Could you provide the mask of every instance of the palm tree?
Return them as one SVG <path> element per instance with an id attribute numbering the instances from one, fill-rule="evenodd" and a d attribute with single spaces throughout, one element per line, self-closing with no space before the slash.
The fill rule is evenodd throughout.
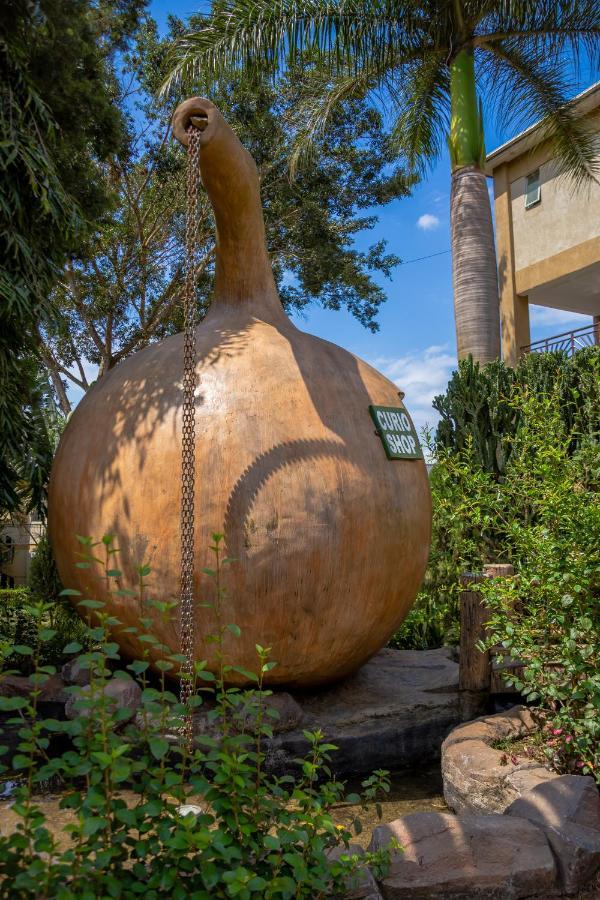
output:
<path id="1" fill-rule="evenodd" d="M 318 130 L 324 128 L 337 102 L 349 96 L 365 96 L 385 105 L 391 114 L 391 138 L 416 174 L 422 174 L 439 157 L 447 141 L 452 166 L 451 221 L 454 296 L 458 354 L 484 363 L 500 356 L 500 336 L 497 276 L 491 209 L 483 167 L 485 155 L 481 96 L 504 125 L 544 119 L 544 136 L 553 140 L 564 167 L 578 181 L 596 176 L 599 168 L 592 138 L 568 104 L 571 66 L 586 58 L 597 68 L 600 54 L 600 2 L 590 0 L 421 0 L 215 0 L 210 14 L 197 18 L 198 27 L 182 37 L 173 50 L 173 69 L 168 83 L 195 78 L 209 83 L 228 70 L 306 64 L 312 94 L 303 108 L 305 118 L 298 144 L 298 156 Z"/>

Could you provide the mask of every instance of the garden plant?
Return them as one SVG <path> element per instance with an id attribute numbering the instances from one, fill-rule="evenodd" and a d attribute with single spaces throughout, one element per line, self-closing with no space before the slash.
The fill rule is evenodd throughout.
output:
<path id="1" fill-rule="evenodd" d="M 28 643 L 2 647 L 4 655 L 29 660 L 35 687 L 30 697 L 1 697 L 0 709 L 19 733 L 17 754 L 2 767 L 19 781 L 13 808 L 20 818 L 16 831 L 0 836 L 0 896 L 50 898 L 145 897 L 193 898 L 319 898 L 345 891 L 355 876 L 360 859 L 348 847 L 352 833 L 332 820 L 332 804 L 361 802 L 333 777 L 331 756 L 335 749 L 320 732 L 305 732 L 307 755 L 297 760 L 298 772 L 278 777 L 265 771 L 266 744 L 277 716 L 261 680 L 274 663 L 268 649 L 257 645 L 257 672 L 242 671 L 251 688 L 244 690 L 227 685 L 232 668 L 224 654 L 224 635 L 239 636 L 239 627 L 227 621 L 221 534 L 213 535 L 214 568 L 203 570 L 212 583 L 212 598 L 204 604 L 214 623 L 216 673 L 209 671 L 205 662 L 195 663 L 191 704 L 182 707 L 169 678 L 183 660 L 162 647 L 151 633 L 154 619 L 176 615 L 176 602 L 151 599 L 148 588 L 149 566 L 140 565 L 138 595 L 127 594 L 127 601 L 140 604 L 140 638 L 147 648 L 143 658 L 124 665 L 112 636 L 121 624 L 106 613 L 102 602 L 65 589 L 87 619 L 84 637 L 64 648 L 67 654 L 77 654 L 90 671 L 90 685 L 71 687 L 74 717 L 65 721 L 40 716 L 39 692 L 56 668 L 41 663 L 47 644 L 55 639 L 55 630 L 46 626 L 49 603 L 35 601 L 27 611 L 37 626 Z M 99 541 L 81 537 L 80 567 L 100 569 L 105 588 L 117 591 L 116 542 L 109 534 Z M 36 795 L 46 781 L 61 785 L 61 807 L 72 816 L 62 835 L 51 829 Z M 132 709 L 114 704 L 109 686 L 121 681 L 139 686 L 140 706 L 134 718 Z M 386 772 L 379 771 L 364 782 L 364 802 L 376 802 L 377 795 L 390 789 Z M 182 721 L 203 712 L 207 725 L 194 745 L 182 737 Z M 364 855 L 360 861 L 384 872 L 389 856 L 388 851 Z"/>
<path id="2" fill-rule="evenodd" d="M 433 463 L 430 476 L 433 504 L 433 528 L 431 553 L 424 583 L 413 609 L 391 642 L 393 646 L 423 649 L 458 643 L 459 630 L 458 611 L 459 577 L 464 571 L 478 571 L 488 562 L 514 562 L 510 531 L 488 508 L 488 494 L 503 499 L 514 470 L 507 467 L 514 451 L 523 452 L 523 442 L 515 440 L 521 428 L 526 427 L 529 413 L 534 407 L 524 406 L 521 401 L 526 391 L 530 398 L 551 396 L 568 442 L 560 447 L 569 459 L 582 447 L 596 447 L 600 433 L 600 350 L 590 347 L 570 358 L 564 353 L 529 354 L 513 369 L 499 360 L 482 367 L 470 360 L 462 360 L 451 378 L 445 393 L 435 398 L 433 404 L 441 417 L 435 433 L 425 434 L 424 444 Z M 524 506 L 515 506 L 510 509 L 514 524 L 529 524 L 529 514 Z M 590 496 L 587 489 L 580 497 L 586 501 Z"/>
<path id="3" fill-rule="evenodd" d="M 487 467 L 474 435 L 464 435 L 460 447 L 437 447 L 437 460 L 431 477 L 436 511 L 431 580 L 420 609 L 427 603 L 438 617 L 428 627 L 427 637 L 437 637 L 435 627 L 444 634 L 456 628 L 459 572 L 479 569 L 485 562 L 506 562 L 514 565 L 515 577 L 493 579 L 480 587 L 491 612 L 488 647 L 502 647 L 502 654 L 524 663 L 521 676 L 507 679 L 536 707 L 550 763 L 560 771 L 588 773 L 600 780 L 600 657 L 597 639 L 600 628 L 600 452 L 597 427 L 587 427 L 598 414 L 592 405 L 586 412 L 582 397 L 575 390 L 571 407 L 566 401 L 565 373 L 559 365 L 546 390 L 534 390 L 515 378 L 511 392 L 502 398 L 507 417 L 515 424 L 498 443 L 503 462 L 501 475 L 495 464 Z M 596 373 L 600 354 L 593 350 L 582 370 Z M 435 607 L 436 577 L 451 587 Z M 419 618 L 409 622 L 404 627 L 409 638 L 418 632 Z"/>

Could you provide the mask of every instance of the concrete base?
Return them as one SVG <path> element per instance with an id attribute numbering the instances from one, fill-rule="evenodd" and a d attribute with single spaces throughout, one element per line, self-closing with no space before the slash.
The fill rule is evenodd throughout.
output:
<path id="1" fill-rule="evenodd" d="M 339 776 L 372 772 L 376 768 L 396 769 L 438 758 L 442 742 L 451 729 L 461 721 L 458 687 L 458 665 L 450 648 L 429 651 L 382 650 L 354 675 L 339 683 L 312 692 L 276 693 L 273 699 L 280 714 L 279 726 L 275 725 L 275 735 L 266 745 L 266 767 L 273 772 L 281 773 L 295 770 L 294 760 L 306 753 L 308 743 L 302 731 L 320 729 L 328 740 L 339 748 L 332 756 L 331 768 Z M 204 716 L 200 715 L 196 724 L 196 732 L 199 738 L 203 731 Z"/>

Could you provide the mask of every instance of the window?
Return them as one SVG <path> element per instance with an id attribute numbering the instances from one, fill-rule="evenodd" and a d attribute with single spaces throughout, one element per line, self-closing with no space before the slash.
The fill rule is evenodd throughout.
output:
<path id="1" fill-rule="evenodd" d="M 526 179 L 525 204 L 525 208 L 527 209 L 535 205 L 541 201 L 540 171 L 538 169 L 528 175 Z"/>

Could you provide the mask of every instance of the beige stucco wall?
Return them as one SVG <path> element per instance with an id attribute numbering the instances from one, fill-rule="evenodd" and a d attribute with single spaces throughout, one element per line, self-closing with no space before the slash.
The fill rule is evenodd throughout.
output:
<path id="1" fill-rule="evenodd" d="M 591 183 L 577 189 L 571 179 L 559 174 L 557 163 L 551 160 L 540 166 L 541 202 L 526 210 L 525 206 L 526 174 L 520 175 L 510 185 L 512 220 L 514 240 L 515 267 L 517 271 L 600 236 L 600 183 Z M 600 134 L 596 141 L 600 157 Z M 538 166 L 532 165 L 529 171 L 533 171 Z"/>
<path id="2" fill-rule="evenodd" d="M 38 521 L 20 523 L 0 523 L 0 541 L 6 545 L 9 537 L 11 550 L 10 555 L 5 552 L 0 557 L 0 574 L 5 576 L 13 582 L 16 588 L 27 584 L 32 556 L 35 552 L 37 544 L 44 532 L 44 525 Z"/>
<path id="3" fill-rule="evenodd" d="M 600 265 L 600 186 L 596 184 L 579 190 L 573 196 L 573 182 L 558 174 L 551 142 L 545 141 L 528 149 L 516 150 L 508 145 L 490 156 L 488 172 L 493 173 L 503 358 L 510 365 L 516 365 L 523 348 L 530 342 L 528 296 L 536 297 L 536 302 L 597 316 L 600 312 L 600 293 L 589 289 L 589 274 Z M 526 175 L 538 168 L 541 176 L 541 202 L 526 211 L 525 206 Z M 585 115 L 587 127 L 597 134 L 595 141 L 600 159 L 600 110 L 597 105 Z M 546 288 L 549 283 L 562 284 L 564 296 L 550 297 Z"/>

